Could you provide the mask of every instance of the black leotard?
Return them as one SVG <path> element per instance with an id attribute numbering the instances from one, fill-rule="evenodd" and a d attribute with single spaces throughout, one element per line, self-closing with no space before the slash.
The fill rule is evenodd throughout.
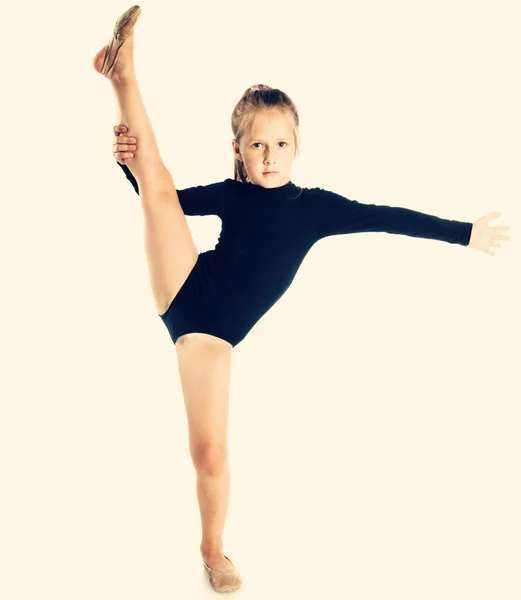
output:
<path id="1" fill-rule="evenodd" d="M 472 223 L 445 219 L 405 208 L 361 203 L 320 188 L 301 188 L 290 182 L 276 188 L 265 188 L 259 185 L 228 179 L 220 182 L 176 190 L 184 215 L 218 215 L 222 221 L 222 229 L 215 249 L 200 253 L 197 262 L 182 287 L 161 318 L 167 327 L 174 344 L 179 336 L 193 332 L 207 333 L 222 338 L 235 347 L 287 290 L 306 254 L 317 241 L 327 236 L 361 232 L 383 232 L 438 240 L 465 246 L 469 245 Z M 138 194 L 138 184 L 127 166 L 117 162 Z"/>

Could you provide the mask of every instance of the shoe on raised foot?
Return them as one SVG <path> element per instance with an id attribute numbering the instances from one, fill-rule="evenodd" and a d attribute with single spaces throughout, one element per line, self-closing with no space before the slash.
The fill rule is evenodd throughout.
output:
<path id="1" fill-rule="evenodd" d="M 113 36 L 110 42 L 97 53 L 93 61 L 94 68 L 109 79 L 112 79 L 113 69 L 120 49 L 126 39 L 130 36 L 141 13 L 141 9 L 138 5 L 134 5 L 122 14 L 117 21 L 113 31 Z M 104 52 L 106 52 L 100 69 L 96 68 L 96 64 L 100 59 L 100 55 Z"/>
<path id="2" fill-rule="evenodd" d="M 223 572 L 216 569 L 213 569 L 207 565 L 207 563 L 203 561 L 206 570 L 208 574 L 211 587 L 217 592 L 233 592 L 240 588 L 242 584 L 242 578 L 236 569 L 227 572 Z M 230 559 L 226 556 L 224 557 L 231 563 Z"/>

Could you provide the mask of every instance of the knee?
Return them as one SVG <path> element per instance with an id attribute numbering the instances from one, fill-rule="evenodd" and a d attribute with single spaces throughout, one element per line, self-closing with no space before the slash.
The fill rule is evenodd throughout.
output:
<path id="1" fill-rule="evenodd" d="M 226 467 L 228 459 L 228 451 L 227 444 L 223 442 L 208 442 L 197 444 L 192 451 L 192 457 L 195 468 L 198 472 L 203 472 L 207 474 L 218 474 L 223 471 Z"/>

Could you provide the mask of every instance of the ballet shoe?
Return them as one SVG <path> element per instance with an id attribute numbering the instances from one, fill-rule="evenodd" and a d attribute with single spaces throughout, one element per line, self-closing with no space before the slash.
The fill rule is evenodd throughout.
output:
<path id="1" fill-rule="evenodd" d="M 100 50 L 96 55 L 92 63 L 96 67 L 96 63 L 101 54 L 105 51 L 105 54 L 101 68 L 100 73 L 110 79 L 112 78 L 114 66 L 121 47 L 125 41 L 131 34 L 138 19 L 141 13 L 141 9 L 138 5 L 134 5 L 122 14 L 117 21 L 113 31 L 113 36 L 109 44 Z"/>
<path id="2" fill-rule="evenodd" d="M 233 592 L 240 588 L 242 584 L 242 578 L 236 569 L 226 572 L 220 571 L 216 569 L 213 569 L 206 564 L 208 563 L 204 562 L 204 566 L 208 574 L 210 584 L 214 591 L 219 592 Z M 224 557 L 232 564 L 229 558 L 226 556 Z"/>

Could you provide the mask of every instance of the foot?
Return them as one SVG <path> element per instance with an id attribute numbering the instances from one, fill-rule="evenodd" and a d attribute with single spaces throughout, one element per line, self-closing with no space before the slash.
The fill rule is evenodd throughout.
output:
<path id="1" fill-rule="evenodd" d="M 133 60 L 134 27 L 140 15 L 141 11 L 140 7 L 135 5 L 122 14 L 116 23 L 111 41 L 100 50 L 94 58 L 93 63 L 95 70 L 109 79 L 122 77 L 127 72 L 132 71 L 134 67 Z"/>
<path id="2" fill-rule="evenodd" d="M 218 592 L 233 592 L 240 588 L 243 582 L 239 573 L 229 559 L 226 558 L 220 549 L 219 551 L 207 552 L 202 551 L 203 558 L 211 587 Z"/>
<path id="3" fill-rule="evenodd" d="M 227 559 L 222 551 L 217 551 L 202 551 L 202 556 L 205 563 L 212 569 L 225 573 L 234 570 L 235 568 L 231 561 Z"/>

